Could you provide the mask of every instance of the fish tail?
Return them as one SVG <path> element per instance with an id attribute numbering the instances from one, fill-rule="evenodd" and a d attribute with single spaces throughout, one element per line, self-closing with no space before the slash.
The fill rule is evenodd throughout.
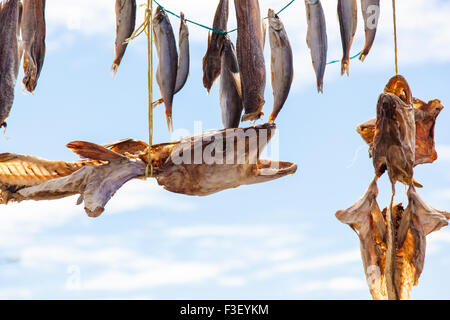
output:
<path id="1" fill-rule="evenodd" d="M 341 75 L 347 74 L 348 77 L 349 75 L 349 69 L 350 63 L 349 59 L 344 59 L 342 60 L 341 69 Z"/>
<path id="2" fill-rule="evenodd" d="M 359 57 L 359 60 L 363 62 L 364 62 L 369 52 L 370 48 L 367 48 L 367 45 L 363 50 Z"/>
<path id="3" fill-rule="evenodd" d="M 115 78 L 116 75 L 118 70 L 119 66 L 118 64 L 114 62 L 112 65 L 110 70 L 113 74 L 113 78 Z"/>
<path id="4" fill-rule="evenodd" d="M 169 132 L 173 132 L 173 124 L 172 115 L 167 113 L 166 113 L 166 117 L 167 125 Z"/>
<path id="5" fill-rule="evenodd" d="M 255 112 L 243 115 L 241 121 L 254 121 L 259 120 L 263 117 L 264 113 L 261 111 L 257 111 Z"/>
<path id="6" fill-rule="evenodd" d="M 322 93 L 323 95 L 323 82 L 321 81 L 317 81 L 317 87 L 318 93 Z"/>
<path id="7" fill-rule="evenodd" d="M 276 115 L 275 117 L 272 113 L 269 118 L 268 123 L 274 123 L 276 118 Z"/>

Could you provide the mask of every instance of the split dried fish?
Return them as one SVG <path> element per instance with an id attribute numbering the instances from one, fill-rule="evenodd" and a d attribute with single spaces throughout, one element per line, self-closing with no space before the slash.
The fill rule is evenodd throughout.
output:
<path id="1" fill-rule="evenodd" d="M 116 0 L 115 6 L 116 20 L 116 29 L 115 52 L 115 58 L 111 68 L 114 76 L 116 75 L 118 69 L 125 52 L 128 45 L 125 41 L 131 36 L 135 28 L 136 18 L 136 0 Z"/>
<path id="2" fill-rule="evenodd" d="M 362 13 L 364 21 L 365 29 L 365 45 L 359 58 L 362 61 L 364 61 L 371 49 L 374 42 L 377 30 L 377 27 L 380 14 L 380 0 L 361 0 L 361 5 Z"/>
<path id="3" fill-rule="evenodd" d="M 222 117 L 222 122 L 225 128 L 235 128 L 239 127 L 243 106 L 241 95 L 241 85 L 239 67 L 234 46 L 228 35 L 224 37 L 221 55 L 221 65 L 220 88 L 220 105 Z"/>
<path id="4" fill-rule="evenodd" d="M 319 93 L 323 93 L 323 80 L 325 72 L 327 60 L 327 52 L 328 48 L 325 16 L 323 10 L 320 0 L 305 0 L 307 21 L 308 25 L 307 38 L 307 44 L 311 52 L 312 62 L 316 75 L 317 89 Z"/>
<path id="5" fill-rule="evenodd" d="M 346 72 L 349 76 L 350 52 L 357 26 L 357 0 L 338 0 L 338 15 L 339 19 L 341 36 L 343 51 L 343 55 L 341 67 L 341 73 L 343 76 Z"/>
<path id="6" fill-rule="evenodd" d="M 45 200 L 56 199 L 80 193 L 79 203 L 84 201 L 85 209 L 89 216 L 96 217 L 102 213 L 107 202 L 122 185 L 131 179 L 144 177 L 148 159 L 149 148 L 145 142 L 127 139 L 102 146 L 89 142 L 79 141 L 71 142 L 67 146 L 84 159 L 74 163 L 49 161 L 29 156 L 6 154 L 0 154 L 0 203 L 29 200 Z M 267 182 L 296 173 L 297 166 L 290 162 L 263 160 L 258 158 L 274 134 L 275 124 L 265 124 L 260 126 L 238 129 L 216 130 L 185 138 L 179 141 L 151 146 L 151 163 L 154 168 L 154 176 L 159 184 L 169 191 L 189 195 L 204 196 L 243 185 Z M 198 152 L 201 158 L 196 162 Z M 211 162 L 208 155 L 215 159 Z"/>
<path id="7" fill-rule="evenodd" d="M 154 15 L 153 22 L 153 30 L 155 37 L 155 42 L 159 62 L 156 74 L 156 80 L 159 86 L 162 98 L 165 105 L 165 114 L 169 131 L 173 131 L 172 112 L 173 96 L 174 96 L 177 77 L 178 61 L 178 55 L 173 30 L 168 17 L 164 10 L 158 6 Z"/>
<path id="8" fill-rule="evenodd" d="M 22 45 L 24 53 L 24 62 L 23 66 L 25 75 L 24 74 L 23 83 L 27 91 L 32 92 L 35 90 L 44 62 L 46 46 L 45 45 L 46 30 L 45 13 L 45 0 L 23 0 L 23 10 L 21 24 Z"/>
<path id="9" fill-rule="evenodd" d="M 293 64 L 293 55 L 292 50 L 286 31 L 282 22 L 272 9 L 269 9 L 268 13 L 269 21 L 269 38 L 271 50 L 271 76 L 274 99 L 274 104 L 272 114 L 270 115 L 269 122 L 274 122 L 282 108 L 289 94 L 294 75 Z"/>
<path id="10" fill-rule="evenodd" d="M 5 121 L 9 115 L 14 99 L 14 89 L 16 84 L 19 68 L 20 61 L 18 41 L 19 8 L 19 4 L 17 0 L 9 0 L 0 4 L 0 59 L 0 128 L 7 125 Z"/>
<path id="11" fill-rule="evenodd" d="M 223 35 L 215 32 L 210 32 L 208 36 L 208 46 L 207 51 L 203 59 L 203 84 L 206 89 L 209 92 L 214 82 L 221 73 L 220 64 L 220 54 L 223 43 Z M 217 8 L 215 14 L 213 24 L 213 28 L 217 30 L 226 31 L 229 13 L 229 0 L 220 0 Z"/>
<path id="12" fill-rule="evenodd" d="M 242 95 L 245 112 L 241 121 L 251 121 L 260 119 L 263 115 L 262 109 L 265 102 L 264 97 L 264 93 L 266 82 L 266 73 L 263 49 L 264 38 L 262 33 L 260 9 L 258 0 L 235 0 L 235 5 L 238 28 L 237 33 L 237 54 L 242 83 Z"/>

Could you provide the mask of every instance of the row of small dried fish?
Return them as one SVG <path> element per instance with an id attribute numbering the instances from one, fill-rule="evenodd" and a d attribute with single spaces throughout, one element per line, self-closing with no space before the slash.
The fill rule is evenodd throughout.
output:
<path id="1" fill-rule="evenodd" d="M 258 0 L 245 1 L 241 0 L 234 0 L 238 25 L 236 50 L 228 35 L 214 32 L 208 36 L 208 48 L 203 60 L 203 82 L 205 87 L 209 92 L 215 80 L 220 76 L 220 104 L 224 128 L 235 128 L 239 126 L 240 121 L 251 121 L 260 119 L 263 115 L 262 109 L 265 103 L 264 94 L 266 82 L 266 72 L 264 56 L 265 33 L 266 29 L 265 24 L 261 17 Z M 293 78 L 293 55 L 287 34 L 281 21 L 272 9 L 268 11 L 269 26 L 269 37 L 271 49 L 271 67 L 274 102 L 273 110 L 268 122 L 274 122 L 288 96 Z M 225 32 L 227 27 L 229 2 L 225 0 L 220 0 L 214 17 L 213 28 Z M 244 114 L 241 119 L 242 110 L 245 110 Z"/>
<path id="2" fill-rule="evenodd" d="M 307 42 L 311 52 L 313 66 L 317 77 L 317 87 L 319 92 L 323 92 L 323 80 L 327 62 L 327 41 L 326 22 L 322 6 L 320 0 L 305 0 L 308 27 L 307 38 Z M 338 14 L 343 51 L 343 55 L 341 63 L 341 73 L 349 75 L 350 53 L 357 27 L 357 0 L 338 0 Z M 364 19 L 366 43 L 359 59 L 363 61 L 367 56 L 374 42 L 377 29 L 380 8 L 379 5 L 380 0 L 361 0 L 361 7 Z"/>
<path id="3" fill-rule="evenodd" d="M 24 72 L 23 84 L 30 93 L 35 90 L 43 65 L 45 54 L 45 37 L 46 33 L 45 14 L 45 0 L 6 0 L 0 4 L 0 115 L 0 126 L 6 126 L 6 120 L 9 115 L 14 99 L 14 90 L 17 80 L 20 62 L 23 54 L 24 60 L 23 64 Z"/>

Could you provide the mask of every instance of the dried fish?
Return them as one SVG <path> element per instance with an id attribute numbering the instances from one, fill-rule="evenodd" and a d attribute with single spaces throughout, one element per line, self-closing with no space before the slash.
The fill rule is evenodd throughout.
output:
<path id="1" fill-rule="evenodd" d="M 293 66 L 293 55 L 291 46 L 286 32 L 282 22 L 272 9 L 269 9 L 268 13 L 269 21 L 269 38 L 271 50 L 271 74 L 274 102 L 273 111 L 269 119 L 269 122 L 274 122 L 282 108 L 289 94 L 294 75 Z"/>
<path id="2" fill-rule="evenodd" d="M 174 93 L 175 94 L 179 92 L 182 89 L 186 82 L 189 74 L 190 62 L 189 39 L 189 32 L 185 17 L 181 11 L 180 16 L 179 43 L 178 54 L 178 58 L 179 58 L 178 62 L 176 83 Z"/>
<path id="3" fill-rule="evenodd" d="M 78 141 L 69 143 L 67 147 L 85 159 L 78 162 L 72 163 L 50 161 L 28 156 L 5 154 L 0 155 L 0 203 L 29 200 L 45 200 L 56 199 L 76 194 L 81 194 L 79 202 L 84 201 L 86 211 L 89 216 L 96 217 L 102 213 L 107 202 L 122 185 L 132 179 L 144 176 L 148 158 L 148 147 L 144 142 L 127 139 L 103 146 L 88 142 Z M 275 124 L 265 124 L 260 126 L 238 129 L 216 130 L 185 138 L 179 141 L 151 146 L 151 163 L 154 168 L 154 176 L 159 184 L 169 191 L 189 195 L 203 196 L 244 185 L 266 182 L 296 173 L 297 166 L 292 162 L 272 161 L 258 159 L 261 153 L 274 134 Z M 201 157 L 197 163 L 196 159 L 198 152 Z M 210 162 L 209 155 L 216 161 Z"/>
<path id="4" fill-rule="evenodd" d="M 325 72 L 327 60 L 327 52 L 328 48 L 325 17 L 320 0 L 305 0 L 307 21 L 308 25 L 307 38 L 307 44 L 311 52 L 312 62 L 316 75 L 318 92 L 323 94 L 323 80 Z"/>
<path id="5" fill-rule="evenodd" d="M 239 127 L 243 106 L 241 95 L 241 85 L 239 67 L 234 46 L 228 35 L 224 37 L 221 58 L 220 96 L 220 105 L 222 117 L 222 122 L 225 128 L 235 128 Z"/>
<path id="6" fill-rule="evenodd" d="M 19 68 L 20 58 L 19 54 L 18 41 L 19 5 L 17 0 L 10 0 L 0 4 L 0 79 L 0 128 L 7 125 L 5 121 L 9 115 L 14 99 L 14 89 L 16 84 Z"/>
<path id="7" fill-rule="evenodd" d="M 45 15 L 45 0 L 23 0 L 23 10 L 21 24 L 22 45 L 24 52 L 24 62 L 23 66 L 25 75 L 23 79 L 23 83 L 27 91 L 32 92 L 35 90 L 44 62 L 46 46 L 45 45 L 46 30 Z"/>
<path id="8" fill-rule="evenodd" d="M 213 32 L 208 34 L 208 46 L 207 51 L 203 59 L 203 84 L 206 89 L 209 92 L 214 82 L 221 73 L 220 67 L 220 54 L 223 43 L 223 35 Z M 217 30 L 226 31 L 229 13 L 229 0 L 220 0 L 217 8 L 215 14 L 213 24 L 213 28 Z"/>
<path id="9" fill-rule="evenodd" d="M 156 80 L 159 86 L 162 98 L 165 104 L 165 114 L 169 131 L 173 131 L 172 116 L 172 110 L 173 98 L 176 84 L 178 63 L 178 55 L 173 30 L 168 17 L 164 10 L 158 6 L 154 15 L 153 22 L 153 30 L 155 37 L 155 42 L 159 62 L 156 74 Z"/>
<path id="10" fill-rule="evenodd" d="M 395 95 L 390 93 L 384 93 L 380 95 L 377 107 L 377 120 L 372 153 L 373 157 L 373 162 L 377 176 L 379 177 L 387 170 L 393 184 L 398 181 L 408 186 L 411 185 L 413 177 L 413 170 L 415 158 L 415 126 L 414 111 L 412 106 L 405 103 Z"/>
<path id="11" fill-rule="evenodd" d="M 364 20 L 365 28 L 365 45 L 359 58 L 362 61 L 364 61 L 371 49 L 374 42 L 377 30 L 377 27 L 380 14 L 380 0 L 361 0 L 361 7 Z"/>
<path id="12" fill-rule="evenodd" d="M 116 0 L 115 6 L 116 20 L 116 29 L 115 52 L 115 58 L 111 68 L 114 76 L 116 75 L 118 69 L 125 52 L 128 45 L 125 41 L 127 39 L 131 36 L 135 28 L 136 18 L 136 0 Z"/>
<path id="13" fill-rule="evenodd" d="M 338 12 L 340 27 L 341 36 L 343 51 L 343 55 L 341 67 L 341 73 L 343 76 L 346 72 L 349 76 L 350 52 L 356 30 L 357 24 L 357 0 L 338 0 Z"/>
<path id="14" fill-rule="evenodd" d="M 235 7 L 238 26 L 237 43 L 237 53 L 242 83 L 242 95 L 245 111 L 241 121 L 251 121 L 260 119 L 263 115 L 262 109 L 265 102 L 264 97 L 264 93 L 266 82 L 266 73 L 263 49 L 264 38 L 262 33 L 260 9 L 258 0 L 235 0 Z"/>

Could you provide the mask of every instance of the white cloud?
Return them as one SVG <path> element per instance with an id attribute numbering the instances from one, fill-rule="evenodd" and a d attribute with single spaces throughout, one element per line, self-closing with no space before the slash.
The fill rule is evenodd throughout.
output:
<path id="1" fill-rule="evenodd" d="M 264 270 L 257 273 L 257 278 L 267 278 L 272 277 L 279 274 L 300 272 L 317 270 L 320 269 L 324 269 L 355 262 L 360 262 L 360 250 L 351 250 L 353 251 L 340 252 L 342 253 L 324 255 L 309 259 L 303 259 L 295 261 L 290 261 L 276 265 L 275 267 Z"/>
<path id="2" fill-rule="evenodd" d="M 9 299 L 28 299 L 32 297 L 32 292 L 30 289 L 17 287 L 18 288 L 14 288 L 12 287 L 10 288 L 1 288 L 0 293 L 0 299 L 4 300 Z"/>

